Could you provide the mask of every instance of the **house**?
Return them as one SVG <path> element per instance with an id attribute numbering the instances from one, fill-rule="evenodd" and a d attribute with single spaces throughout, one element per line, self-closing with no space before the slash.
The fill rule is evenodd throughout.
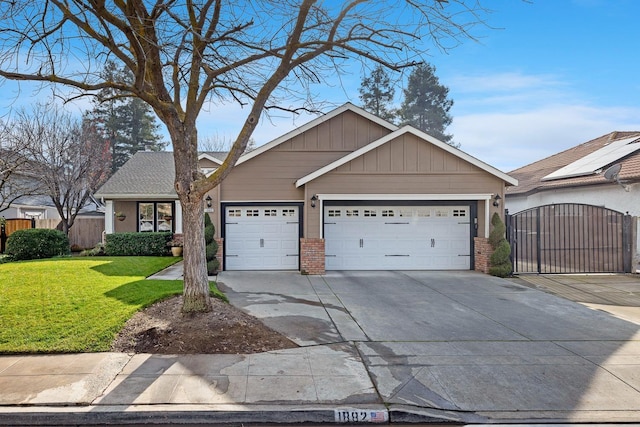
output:
<path id="1" fill-rule="evenodd" d="M 321 274 L 328 270 L 440 269 L 487 269 L 489 219 L 494 212 L 503 213 L 499 200 L 505 196 L 505 186 L 517 185 L 517 180 L 479 160 L 410 126 L 399 128 L 351 104 L 346 104 L 244 155 L 221 185 L 209 192 L 206 204 L 221 244 L 223 268 L 229 270 L 297 270 L 309 274 Z M 173 188 L 174 170 L 172 152 L 139 152 L 96 193 L 106 204 L 106 233 L 170 230 L 181 233 L 181 209 Z M 221 164 L 223 153 L 201 153 L 200 160 L 203 173 L 209 172 Z"/>
<path id="2" fill-rule="evenodd" d="M 640 194 L 640 131 L 635 132 L 612 132 L 563 151 L 510 172 L 508 174 L 518 180 L 518 187 L 507 187 L 505 206 L 512 214 L 531 208 L 549 204 L 570 202 L 601 206 L 640 217 L 640 206 L 638 202 Z M 603 173 L 613 165 L 621 165 L 617 176 L 607 179 Z"/>
<path id="3" fill-rule="evenodd" d="M 542 261 L 538 253 L 537 272 L 604 272 L 635 271 L 634 265 L 640 257 L 637 248 L 640 248 L 637 231 L 640 210 L 640 131 L 629 132 L 612 132 L 517 169 L 508 174 L 519 181 L 519 186 L 506 188 L 505 206 L 512 215 L 524 218 L 531 214 L 531 218 L 538 217 L 539 225 L 522 226 L 529 229 L 516 237 L 517 245 L 521 245 L 520 255 L 527 260 L 523 265 L 524 271 L 530 267 L 533 254 L 528 254 L 530 247 L 556 254 L 555 259 L 550 255 Z M 538 240 L 548 238 L 547 242 L 527 244 L 526 240 L 534 236 L 533 228 L 539 233 Z M 543 223 L 552 227 L 543 232 Z M 519 268 L 517 258 L 514 263 L 516 272 Z M 558 218 L 564 218 L 562 223 Z"/>

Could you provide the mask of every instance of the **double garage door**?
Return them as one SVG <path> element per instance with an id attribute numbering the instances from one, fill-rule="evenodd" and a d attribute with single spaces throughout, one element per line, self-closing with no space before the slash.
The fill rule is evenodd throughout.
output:
<path id="1" fill-rule="evenodd" d="M 470 269 L 470 234 L 471 230 L 469 206 L 326 206 L 324 213 L 324 226 L 326 265 L 326 270 L 372 270 L 405 269 L 429 270 L 444 269 Z"/>
<path id="2" fill-rule="evenodd" d="M 428 270 L 447 269 L 469 269 L 471 260 L 471 218 L 469 206 L 324 206 L 325 270 L 381 270 L 404 269 Z M 225 270 L 299 270 L 300 206 L 226 206 L 225 211 Z"/>

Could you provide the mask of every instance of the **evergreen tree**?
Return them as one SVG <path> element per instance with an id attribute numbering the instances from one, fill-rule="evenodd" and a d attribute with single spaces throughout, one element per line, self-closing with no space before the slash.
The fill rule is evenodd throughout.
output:
<path id="1" fill-rule="evenodd" d="M 454 102 L 448 98 L 449 89 L 445 86 L 441 85 L 438 78 L 435 74 L 435 68 L 426 62 L 415 67 L 409 76 L 407 87 L 404 91 L 404 98 L 399 113 L 403 125 L 411 125 L 442 141 L 454 146 L 459 146 L 452 141 L 453 135 L 445 133 L 446 127 L 453 122 L 449 112 Z"/>
<path id="2" fill-rule="evenodd" d="M 363 109 L 383 119 L 393 123 L 396 121 L 397 113 L 390 105 L 393 101 L 395 90 L 391 83 L 391 80 L 385 69 L 379 64 L 369 76 L 364 78 L 359 89 Z"/>
<path id="3" fill-rule="evenodd" d="M 128 97 L 123 93 L 111 88 L 105 88 L 100 91 L 94 101 L 94 108 L 89 115 L 90 119 L 100 131 L 105 139 L 109 140 L 112 162 L 111 170 L 114 172 L 120 167 L 135 153 L 146 149 L 154 151 L 160 151 L 165 148 L 166 144 L 158 133 L 158 126 L 155 116 L 148 105 L 138 98 Z M 120 82 L 132 82 L 132 76 L 116 66 L 114 62 L 108 61 L 100 76 L 105 80 Z"/>
<path id="4" fill-rule="evenodd" d="M 205 213 L 204 217 L 204 223 L 205 229 L 204 233 L 205 237 L 205 247 L 207 267 L 207 271 L 209 276 L 217 274 L 220 265 L 219 261 L 216 256 L 218 248 L 218 245 L 215 239 L 215 228 L 210 218 L 209 214 Z"/>

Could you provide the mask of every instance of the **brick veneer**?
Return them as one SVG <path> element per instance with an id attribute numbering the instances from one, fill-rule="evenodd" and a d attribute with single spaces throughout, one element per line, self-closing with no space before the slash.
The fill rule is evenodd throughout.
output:
<path id="1" fill-rule="evenodd" d="M 490 257 L 493 251 L 493 250 L 487 238 L 474 237 L 475 257 L 475 265 L 474 267 L 475 271 L 479 271 L 488 274 L 490 265 Z"/>
<path id="2" fill-rule="evenodd" d="M 216 254 L 216 258 L 217 258 L 220 264 L 218 269 L 220 270 L 218 271 L 223 271 L 223 263 L 224 259 L 223 248 L 223 243 L 224 239 L 222 238 L 215 238 L 215 240 L 218 244 L 218 249 Z"/>
<path id="3" fill-rule="evenodd" d="M 302 274 L 317 275 L 325 274 L 325 243 L 324 239 L 316 238 L 302 238 L 300 241 L 300 268 Z"/>

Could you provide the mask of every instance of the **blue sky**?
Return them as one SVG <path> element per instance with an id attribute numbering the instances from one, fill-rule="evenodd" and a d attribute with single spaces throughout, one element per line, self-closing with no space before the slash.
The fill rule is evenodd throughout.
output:
<path id="1" fill-rule="evenodd" d="M 449 130 L 464 151 L 506 172 L 615 130 L 640 130 L 640 38 L 635 30 L 640 12 L 640 0 L 481 0 L 482 4 L 495 12 L 487 16 L 487 24 L 495 29 L 486 28 L 475 31 L 478 41 L 469 41 L 446 53 L 433 50 L 429 60 L 435 67 L 441 83 L 449 88 L 454 105 L 451 111 L 453 122 Z M 231 140 L 239 129 L 245 113 L 234 105 L 204 109 L 199 121 L 199 135 Z M 330 77 L 328 84 L 313 88 L 319 99 L 336 107 L 350 101 L 359 106 L 358 90 L 362 77 L 359 66 L 353 66 L 356 73 Z M 257 144 L 261 145 L 315 118 L 309 115 L 293 117 L 279 114 L 261 122 L 253 136 Z M 9 84 L 2 86 L 4 102 L 16 107 L 34 102 L 26 90 L 16 103 L 14 88 Z M 91 108 L 87 101 L 76 103 L 77 110 Z M 397 90 L 399 104 L 402 90 Z"/>
<path id="2" fill-rule="evenodd" d="M 488 16 L 487 23 L 496 29 L 478 30 L 479 42 L 468 41 L 447 53 L 435 51 L 430 59 L 442 84 L 449 87 L 454 106 L 451 111 L 453 122 L 449 130 L 464 151 L 506 172 L 615 130 L 640 130 L 640 38 L 635 30 L 640 12 L 640 0 L 485 0 L 481 3 L 495 12 Z M 361 75 L 343 75 L 340 82 L 321 92 L 327 101 L 339 106 L 347 101 L 359 105 L 358 91 Z M 254 135 L 258 146 L 308 121 L 314 117 L 302 116 L 297 118 L 283 117 L 263 121 Z M 200 133 L 230 138 L 237 127 L 226 130 L 218 124 L 225 122 L 232 125 L 237 113 L 233 107 L 203 115 L 200 124 Z"/>

